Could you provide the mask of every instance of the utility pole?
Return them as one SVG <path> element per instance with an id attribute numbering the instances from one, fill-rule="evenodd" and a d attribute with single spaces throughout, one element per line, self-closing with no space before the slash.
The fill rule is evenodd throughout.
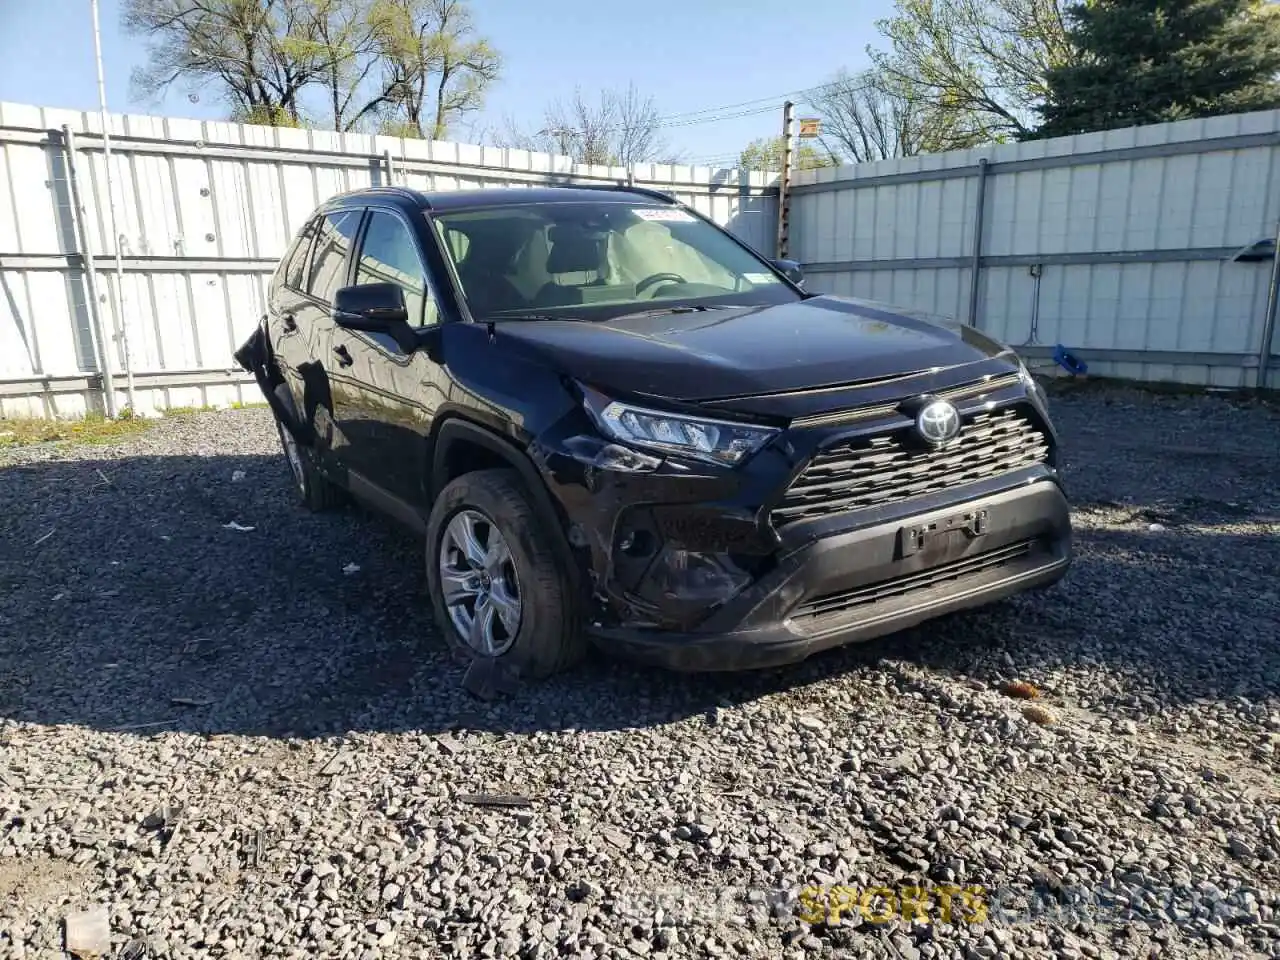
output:
<path id="1" fill-rule="evenodd" d="M 1277 317 L 1277 311 L 1280 306 L 1280 222 L 1277 226 L 1275 249 L 1266 310 L 1256 372 L 1256 388 L 1267 389 L 1268 383 L 1271 351 Z"/>
<path id="2" fill-rule="evenodd" d="M 783 259 L 788 256 L 789 240 L 788 236 L 790 191 L 793 160 L 793 134 L 794 104 L 790 100 L 784 103 L 783 124 L 782 169 L 779 184 L 777 247 L 777 257 Z"/>
<path id="3" fill-rule="evenodd" d="M 117 223 L 110 131 L 110 120 L 107 108 L 99 23 L 98 0 L 90 0 L 91 15 L 104 154 L 104 174 L 106 182 L 110 229 L 115 252 L 115 286 L 114 291 L 115 333 L 120 345 L 126 377 L 126 390 L 127 404 L 131 413 L 136 413 L 134 382 L 126 319 L 124 313 L 123 286 L 122 242 Z M 117 415 L 115 397 L 111 395 L 106 403 L 108 417 Z M 111 364 L 110 352 L 104 349 L 105 363 Z M 104 376 L 104 383 L 110 382 Z"/>

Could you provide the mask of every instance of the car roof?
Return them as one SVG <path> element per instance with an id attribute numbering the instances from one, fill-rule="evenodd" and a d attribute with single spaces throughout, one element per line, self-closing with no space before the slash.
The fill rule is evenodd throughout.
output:
<path id="1" fill-rule="evenodd" d="M 403 187 L 370 187 L 347 192 L 330 198 L 324 206 L 330 208 L 377 201 L 407 209 L 442 211 L 455 211 L 499 205 L 517 205 L 567 202 L 626 203 L 634 205 L 673 204 L 677 202 L 673 197 L 657 191 L 611 184 L 589 185 L 574 184 L 565 186 L 511 187 L 478 188 L 453 191 L 421 191 Z"/>

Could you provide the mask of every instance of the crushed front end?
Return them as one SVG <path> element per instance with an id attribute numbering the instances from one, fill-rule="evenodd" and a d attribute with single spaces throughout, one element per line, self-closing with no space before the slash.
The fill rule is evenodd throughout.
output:
<path id="1" fill-rule="evenodd" d="M 1007 368 L 938 389 L 936 378 L 876 388 L 843 409 L 790 420 L 739 465 L 728 468 L 622 444 L 582 430 L 541 445 L 541 459 L 593 588 L 590 632 L 608 648 L 679 670 L 731 670 L 793 663 L 822 649 L 892 633 L 940 615 L 985 604 L 1060 580 L 1072 560 L 1069 511 L 1058 473 L 1058 444 L 1042 394 L 1028 375 Z M 920 433 L 921 405 L 938 401 L 958 415 L 958 431 L 944 443 L 929 443 Z"/>

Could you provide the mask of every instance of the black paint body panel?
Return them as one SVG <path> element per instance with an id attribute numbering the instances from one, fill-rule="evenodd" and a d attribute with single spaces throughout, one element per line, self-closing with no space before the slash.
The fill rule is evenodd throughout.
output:
<path id="1" fill-rule="evenodd" d="M 931 617 L 1057 582 L 1071 563 L 1071 529 L 1057 469 L 1058 442 L 1041 393 L 1021 375 L 1013 352 L 970 327 L 858 300 L 805 294 L 796 286 L 790 303 L 617 320 L 509 320 L 487 323 L 472 317 L 430 221 L 432 210 L 499 203 L 567 200 L 662 204 L 662 197 L 624 190 L 552 188 L 428 195 L 397 189 L 373 189 L 336 197 L 316 212 L 383 210 L 411 225 L 440 321 L 411 345 L 338 325 L 323 302 L 289 286 L 285 263 L 271 282 L 267 315 L 235 360 L 255 375 L 276 416 L 290 426 L 331 479 L 411 526 L 423 529 L 439 489 L 470 466 L 506 464 L 519 471 L 569 576 L 585 600 L 589 630 L 603 646 L 676 668 L 710 670 L 777 665 L 834 645 L 888 633 Z M 835 448 L 892 436 L 905 470 L 928 469 L 927 458 L 911 446 L 911 402 L 949 395 L 966 421 L 1015 408 L 1043 437 L 1047 455 L 1034 464 L 927 494 L 781 524 L 775 511 L 812 457 Z M 583 387 L 620 400 L 687 414 L 774 427 L 779 431 L 765 447 L 734 469 L 668 455 L 646 473 L 611 468 L 604 454 L 611 443 L 584 407 Z M 731 597 L 699 604 L 664 592 L 653 571 L 664 550 L 717 555 L 747 580 Z M 943 531 L 916 544 L 912 531 L 940 522 Z M 984 510 L 980 534 L 964 515 Z"/>

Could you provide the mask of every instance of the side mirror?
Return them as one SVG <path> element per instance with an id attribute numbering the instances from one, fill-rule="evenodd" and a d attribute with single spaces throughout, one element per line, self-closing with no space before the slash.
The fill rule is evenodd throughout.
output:
<path id="1" fill-rule="evenodd" d="M 803 288 L 804 284 L 804 275 L 800 264 L 796 261 L 788 259 L 776 259 L 771 261 L 774 266 L 790 280 L 799 287 Z"/>
<path id="2" fill-rule="evenodd" d="M 407 323 L 407 311 L 403 291 L 398 285 L 390 283 L 375 283 L 340 288 L 335 295 L 332 318 L 340 325 L 348 329 L 375 332 L 389 332 L 392 325 Z"/>
<path id="3" fill-rule="evenodd" d="M 390 335 L 402 349 L 408 352 L 418 345 L 414 331 L 408 322 L 408 315 L 403 289 L 394 283 L 377 283 L 343 287 L 336 292 L 331 315 L 336 325 L 349 330 Z"/>

